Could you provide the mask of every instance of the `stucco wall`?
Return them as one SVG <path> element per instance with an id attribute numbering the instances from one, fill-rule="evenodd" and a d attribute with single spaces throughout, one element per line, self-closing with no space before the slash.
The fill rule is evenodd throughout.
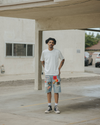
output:
<path id="1" fill-rule="evenodd" d="M 6 57 L 5 54 L 5 43 L 14 42 L 31 43 L 35 44 L 35 22 L 32 20 L 27 20 L 10 18 L 6 18 L 0 17 L 0 66 L 3 65 L 4 65 L 5 69 L 5 74 L 3 75 L 16 74 L 20 74 L 35 73 L 35 57 L 29 58 L 24 58 L 16 57 L 18 58 L 12 57 Z M 54 47 L 60 50 L 65 58 L 65 63 L 62 69 L 63 72 L 68 71 L 72 71 L 70 72 L 76 71 L 83 72 L 84 70 L 84 49 L 85 37 L 85 33 L 84 31 L 72 30 L 65 30 L 61 31 L 44 31 L 43 34 L 43 49 L 47 49 L 47 45 L 45 43 L 45 39 L 47 39 L 49 37 L 54 37 L 57 41 L 57 45 Z M 77 53 L 77 50 L 80 50 L 80 53 Z"/>
<path id="2" fill-rule="evenodd" d="M 78 71 L 83 72 L 84 70 L 84 51 L 85 37 L 85 33 L 84 31 L 76 30 L 63 30 L 61 31 L 45 31 L 43 34 L 43 49 L 47 49 L 45 48 L 49 47 L 45 44 L 44 40 L 50 37 L 51 37 L 55 38 L 57 41 L 57 43 L 54 48 L 59 49 L 62 53 L 65 59 L 65 63 L 63 67 L 62 66 L 62 71 L 72 71 L 72 72 L 76 71 L 74 72 Z"/>
<path id="3" fill-rule="evenodd" d="M 0 17 L 0 67 L 3 64 L 5 68 L 5 75 L 8 74 L 18 74 L 33 73 L 35 70 L 35 60 L 34 62 L 35 58 L 34 57 L 32 58 L 20 58 L 5 57 L 5 42 L 10 42 L 14 43 L 13 42 L 32 43 L 34 44 L 36 42 L 34 41 L 35 33 L 34 35 L 35 30 L 34 25 L 34 21 L 32 20 L 26 20 L 10 18 L 4 18 Z"/>
<path id="4" fill-rule="evenodd" d="M 34 2 L 38 2 L 45 1 L 47 0 L 0 0 L 0 4 L 12 4 L 21 3 Z"/>

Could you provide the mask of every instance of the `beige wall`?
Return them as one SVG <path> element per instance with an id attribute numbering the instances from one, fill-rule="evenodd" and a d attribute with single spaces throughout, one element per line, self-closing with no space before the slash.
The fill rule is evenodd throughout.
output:
<path id="1" fill-rule="evenodd" d="M 43 32 L 43 49 L 46 49 L 47 47 L 47 46 L 44 41 L 48 38 L 51 37 L 55 38 L 57 41 L 57 45 L 56 43 L 55 48 L 60 50 L 62 53 L 65 59 L 65 63 L 62 69 L 62 71 L 69 71 L 73 72 L 76 71 L 74 72 L 78 71 L 83 72 L 84 70 L 84 51 L 85 37 L 85 33 L 84 31 L 74 30 L 63 30 L 61 31 L 47 31 Z M 77 50 L 80 50 L 80 53 L 77 53 Z"/>
<path id="2" fill-rule="evenodd" d="M 33 2 L 44 1 L 42 0 L 0 0 L 0 3 L 3 4 L 9 4 L 20 3 L 29 2 Z"/>
<path id="3" fill-rule="evenodd" d="M 35 22 L 32 20 L 19 19 L 9 18 L 4 18 L 0 17 L 0 66 L 3 65 L 4 65 L 5 69 L 5 75 L 14 74 L 20 74 L 35 73 L 35 57 L 31 58 L 25 58 L 27 57 L 22 58 L 18 57 L 17 58 L 13 57 L 6 57 L 5 54 L 5 43 L 14 42 L 31 43 L 35 44 Z M 43 48 L 46 49 L 47 47 L 47 45 L 45 43 L 45 39 L 47 39 L 49 37 L 54 37 L 57 41 L 57 45 L 54 47 L 60 50 L 64 56 L 66 61 L 62 69 L 63 73 L 65 71 L 78 71 L 83 72 L 84 70 L 84 49 L 85 37 L 85 33 L 84 31 L 74 30 L 64 30 L 60 31 L 44 31 L 43 34 Z M 77 53 L 77 50 L 80 50 L 80 53 Z"/>
<path id="4" fill-rule="evenodd" d="M 0 17 L 0 67 L 3 64 L 5 68 L 5 74 L 16 74 L 33 73 L 35 70 L 35 66 L 34 68 L 35 64 L 34 65 L 35 61 L 34 62 L 35 58 L 34 57 L 32 58 L 24 58 L 16 57 L 18 58 L 12 57 L 14 58 L 10 57 L 5 57 L 5 43 L 8 42 L 6 43 L 12 42 L 13 44 L 13 42 L 32 43 L 34 44 L 36 42 L 34 41 L 35 33 L 34 35 L 35 30 L 34 25 L 34 21 L 32 20 L 27 20 L 7 18 L 4 18 Z"/>

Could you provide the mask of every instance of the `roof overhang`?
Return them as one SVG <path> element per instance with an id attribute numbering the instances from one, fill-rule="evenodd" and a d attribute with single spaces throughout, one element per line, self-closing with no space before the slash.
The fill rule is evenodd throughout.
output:
<path id="1" fill-rule="evenodd" d="M 100 32 L 100 30 L 98 30 L 95 28 L 96 29 L 90 28 L 92 29 L 81 29 L 87 31 L 99 32 Z"/>
<path id="2" fill-rule="evenodd" d="M 48 22 L 49 22 L 49 19 L 53 21 L 60 19 L 60 23 L 62 21 L 62 23 L 63 23 L 69 25 L 67 26 L 65 28 L 69 26 L 69 28 L 72 27 L 67 23 L 73 24 L 75 28 L 75 23 L 82 25 L 84 25 L 83 28 L 87 28 L 100 27 L 100 0 L 25 0 L 26 1 L 30 1 L 28 2 L 13 3 L 5 4 L 1 4 L 0 7 L 0 16 L 9 17 L 22 18 L 29 19 L 33 19 L 40 20 L 42 19 L 46 21 L 47 18 Z M 24 1 L 24 0 L 20 0 L 20 1 Z M 65 19 L 66 21 L 65 23 L 64 21 Z M 16 1 L 18 0 L 14 0 Z M 62 18 L 63 20 L 61 20 Z M 83 21 L 84 19 L 84 23 Z M 49 25 L 49 23 L 47 24 Z M 77 29 L 77 26 L 76 27 Z"/>
<path id="3" fill-rule="evenodd" d="M 30 2 L 30 0 L 27 2 L 22 2 L 24 1 L 20 2 L 22 1 L 18 2 L 4 3 L 0 4 L 0 9 L 1 13 L 2 11 L 11 10 L 22 9 L 26 8 L 37 7 L 49 5 L 54 4 L 54 1 L 52 0 L 31 0 Z"/>
<path id="4" fill-rule="evenodd" d="M 0 4 L 0 16 L 12 17 L 23 18 L 34 19 L 45 18 L 49 18 L 63 16 L 69 16 L 87 14 L 95 14 L 100 13 L 100 0 L 25 0 L 30 2 L 11 3 L 7 3 L 3 4 L 5 3 Z M 22 0 L 19 1 L 24 1 Z"/>

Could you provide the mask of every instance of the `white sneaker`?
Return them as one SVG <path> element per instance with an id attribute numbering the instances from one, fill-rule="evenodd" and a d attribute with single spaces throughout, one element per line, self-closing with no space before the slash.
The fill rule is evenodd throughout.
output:
<path id="1" fill-rule="evenodd" d="M 48 105 L 48 109 L 44 112 L 47 114 L 51 112 L 52 112 L 52 106 L 50 105 Z"/>
<path id="2" fill-rule="evenodd" d="M 60 112 L 57 105 L 55 105 L 54 110 L 54 111 L 56 114 L 60 114 Z"/>

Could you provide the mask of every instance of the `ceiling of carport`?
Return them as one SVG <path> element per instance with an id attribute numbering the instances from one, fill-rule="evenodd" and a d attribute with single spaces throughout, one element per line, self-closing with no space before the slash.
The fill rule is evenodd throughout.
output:
<path id="1" fill-rule="evenodd" d="M 4 7 L 0 7 L 0 16 L 15 17 L 20 18 L 35 19 L 46 18 L 50 18 L 62 16 L 71 16 L 76 15 L 89 14 L 93 14 L 100 13 L 100 0 L 69 0 L 67 1 L 63 0 L 61 3 L 61 0 L 54 0 L 58 3 L 56 3 L 51 0 L 48 2 L 44 2 L 40 4 L 40 3 L 37 4 L 35 3 L 31 5 L 29 4 L 23 5 L 11 6 L 5 7 L 5 10 Z"/>

